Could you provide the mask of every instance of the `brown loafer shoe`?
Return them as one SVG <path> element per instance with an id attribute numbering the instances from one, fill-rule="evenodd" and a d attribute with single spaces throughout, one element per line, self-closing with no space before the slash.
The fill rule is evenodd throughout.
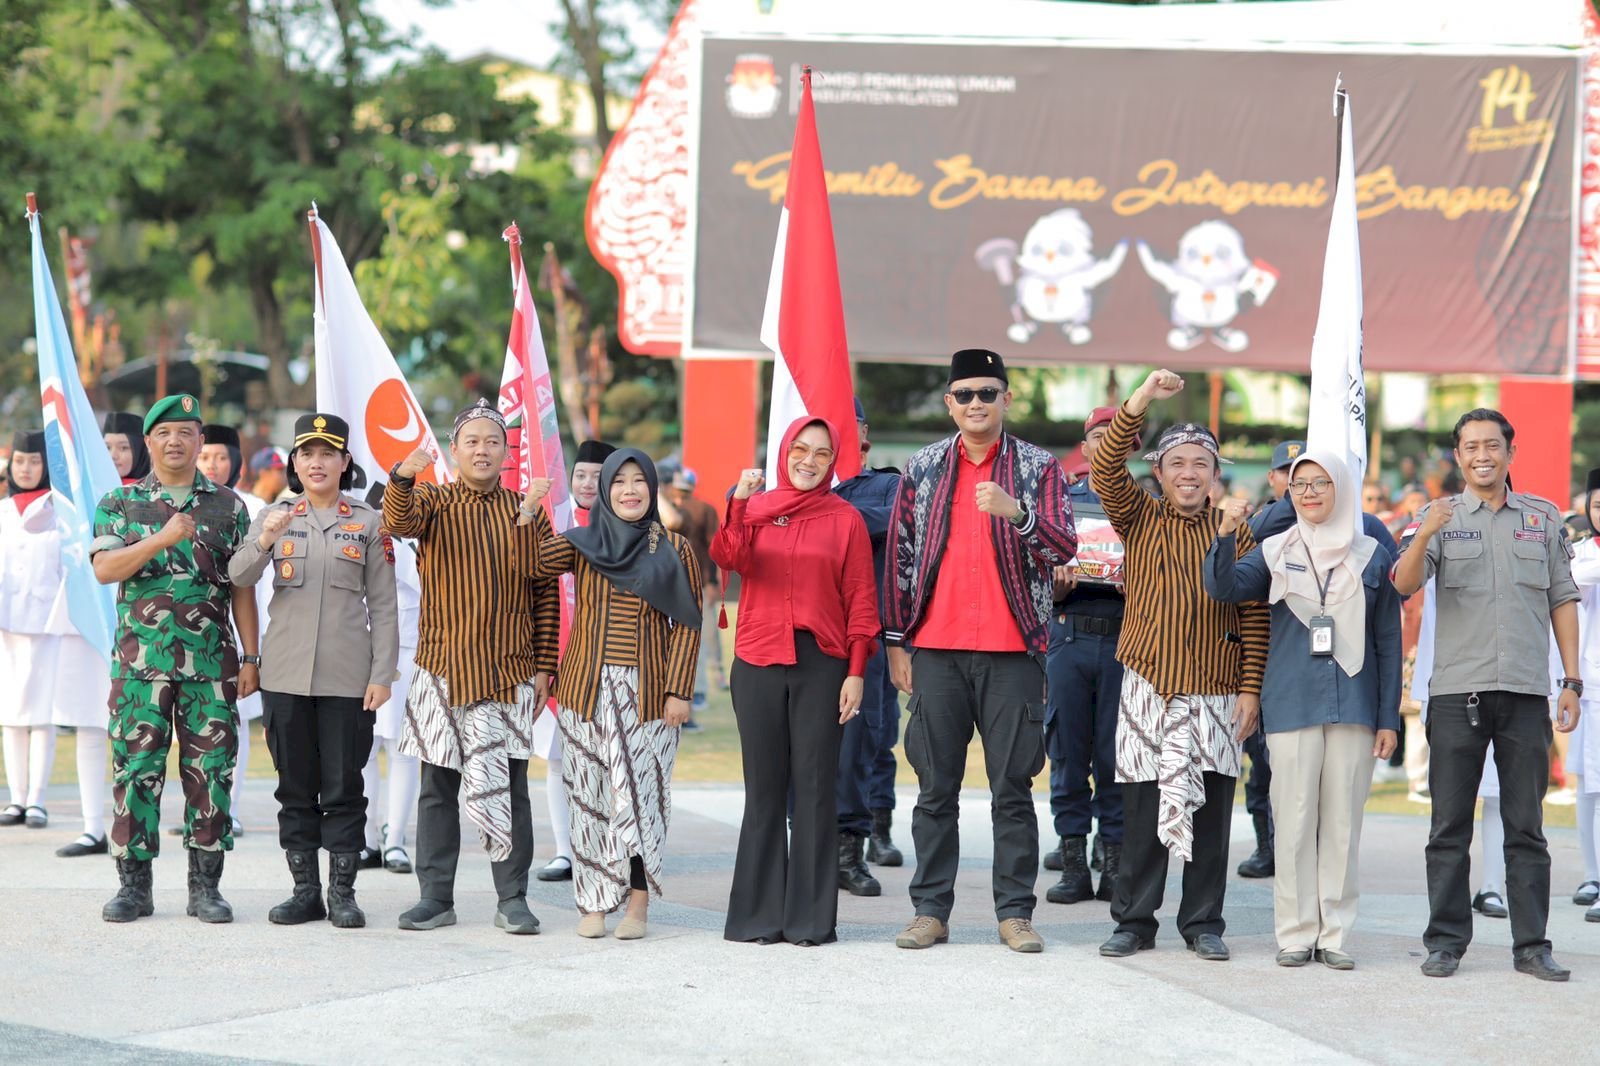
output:
<path id="1" fill-rule="evenodd" d="M 1044 945 L 1041 937 L 1034 931 L 1030 919 L 1022 918 L 1010 918 L 999 922 L 999 938 L 1011 950 L 1023 953 L 1041 953 Z"/>
<path id="2" fill-rule="evenodd" d="M 921 949 L 947 942 L 949 937 L 948 925 L 933 916 L 918 915 L 911 922 L 896 938 L 895 943 L 897 947 L 909 949 Z"/>

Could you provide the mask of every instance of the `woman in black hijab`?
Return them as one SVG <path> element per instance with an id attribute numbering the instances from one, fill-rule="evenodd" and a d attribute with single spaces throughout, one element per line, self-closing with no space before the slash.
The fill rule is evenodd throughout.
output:
<path id="1" fill-rule="evenodd" d="M 568 791 L 580 936 L 604 937 L 606 914 L 626 904 L 627 913 L 614 932 L 618 940 L 644 937 L 649 898 L 658 895 L 670 804 L 669 788 L 680 727 L 688 719 L 700 639 L 702 582 L 695 556 L 686 539 L 663 528 L 657 508 L 658 480 L 653 461 L 637 449 L 623 448 L 606 458 L 588 526 L 545 539 L 539 546 L 535 576 L 550 580 L 570 571 L 576 578 L 576 606 L 569 641 L 557 674 L 564 782 Z M 550 489 L 548 479 L 536 479 L 523 503 L 524 523 Z"/>
<path id="2" fill-rule="evenodd" d="M 129 412 L 110 412 L 105 417 L 102 428 L 103 437 L 124 485 L 138 483 L 151 473 L 151 460 L 144 438 L 142 416 Z"/>

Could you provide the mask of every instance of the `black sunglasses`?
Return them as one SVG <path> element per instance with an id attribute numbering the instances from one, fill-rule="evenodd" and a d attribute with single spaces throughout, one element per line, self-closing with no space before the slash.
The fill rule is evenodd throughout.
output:
<path id="1" fill-rule="evenodd" d="M 979 389 L 961 388 L 952 390 L 949 394 L 959 405 L 967 405 L 972 403 L 975 398 L 980 400 L 985 404 L 992 404 L 996 402 L 1003 390 L 996 387 L 984 387 Z"/>

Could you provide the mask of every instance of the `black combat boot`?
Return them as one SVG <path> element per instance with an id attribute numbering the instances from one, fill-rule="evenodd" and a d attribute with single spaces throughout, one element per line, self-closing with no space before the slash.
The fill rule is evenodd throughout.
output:
<path id="1" fill-rule="evenodd" d="M 102 916 L 106 922 L 125 923 L 153 914 L 152 877 L 151 861 L 120 857 L 116 862 L 121 886 L 117 894 L 103 907 Z"/>
<path id="2" fill-rule="evenodd" d="M 1257 844 L 1255 852 L 1237 867 L 1237 874 L 1243 878 L 1266 878 L 1273 877 L 1275 873 L 1274 842 L 1272 830 L 1268 814 L 1259 814 L 1252 815 Z"/>
<path id="3" fill-rule="evenodd" d="M 209 851 L 191 848 L 189 852 L 189 865 L 188 876 L 189 900 L 186 913 L 208 924 L 232 923 L 233 917 L 231 906 L 220 894 L 218 887 L 223 870 L 225 853 L 219 850 Z"/>
<path id="4" fill-rule="evenodd" d="M 327 892 L 327 906 L 330 922 L 337 928 L 361 928 L 365 926 L 365 916 L 355 901 L 354 886 L 360 863 L 360 853 L 331 853 L 329 869 L 329 884 Z"/>
<path id="5" fill-rule="evenodd" d="M 866 853 L 867 861 L 884 867 L 900 867 L 903 863 L 903 855 L 891 840 L 892 810 L 872 810 L 872 830 L 867 842 Z"/>
<path id="6" fill-rule="evenodd" d="M 1099 842 L 1102 849 L 1102 870 L 1099 884 L 1095 899 L 1108 902 L 1113 899 L 1116 880 L 1120 866 L 1121 844 Z"/>
<path id="7" fill-rule="evenodd" d="M 1058 838 L 1058 846 L 1043 856 L 1042 863 L 1044 869 L 1048 871 L 1060 871 L 1063 867 L 1063 854 L 1066 838 Z"/>
<path id="8" fill-rule="evenodd" d="M 872 876 L 863 859 L 864 838 L 849 832 L 839 832 L 838 837 L 839 852 L 838 887 L 856 896 L 875 897 L 881 895 L 881 884 Z"/>
<path id="9" fill-rule="evenodd" d="M 327 912 L 323 904 L 317 850 L 286 852 L 286 859 L 294 881 L 292 896 L 269 911 L 269 923 L 285 925 L 296 925 L 327 918 Z"/>
<path id="10" fill-rule="evenodd" d="M 1048 889 L 1046 899 L 1052 903 L 1069 904 L 1088 900 L 1094 897 L 1094 889 L 1091 874 L 1087 864 L 1086 841 L 1082 836 L 1062 838 L 1062 874 L 1060 880 Z"/>

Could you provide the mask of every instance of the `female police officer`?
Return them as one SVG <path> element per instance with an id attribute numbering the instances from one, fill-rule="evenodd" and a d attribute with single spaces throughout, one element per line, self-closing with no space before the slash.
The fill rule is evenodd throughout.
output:
<path id="1" fill-rule="evenodd" d="M 235 585 L 254 585 L 272 565 L 273 613 L 264 641 L 261 669 L 266 739 L 279 777 L 280 837 L 294 881 L 293 895 L 268 914 L 276 924 L 299 924 L 328 917 L 336 927 L 353 928 L 366 924 L 353 893 L 366 811 L 362 774 L 373 740 L 373 712 L 388 700 L 398 657 L 397 593 L 389 545 L 379 528 L 381 515 L 362 501 L 342 494 L 354 481 L 346 422 L 332 415 L 314 414 L 299 418 L 286 476 L 296 497 L 259 513 L 229 567 Z M 327 908 L 322 904 L 317 849 L 331 852 Z"/>

